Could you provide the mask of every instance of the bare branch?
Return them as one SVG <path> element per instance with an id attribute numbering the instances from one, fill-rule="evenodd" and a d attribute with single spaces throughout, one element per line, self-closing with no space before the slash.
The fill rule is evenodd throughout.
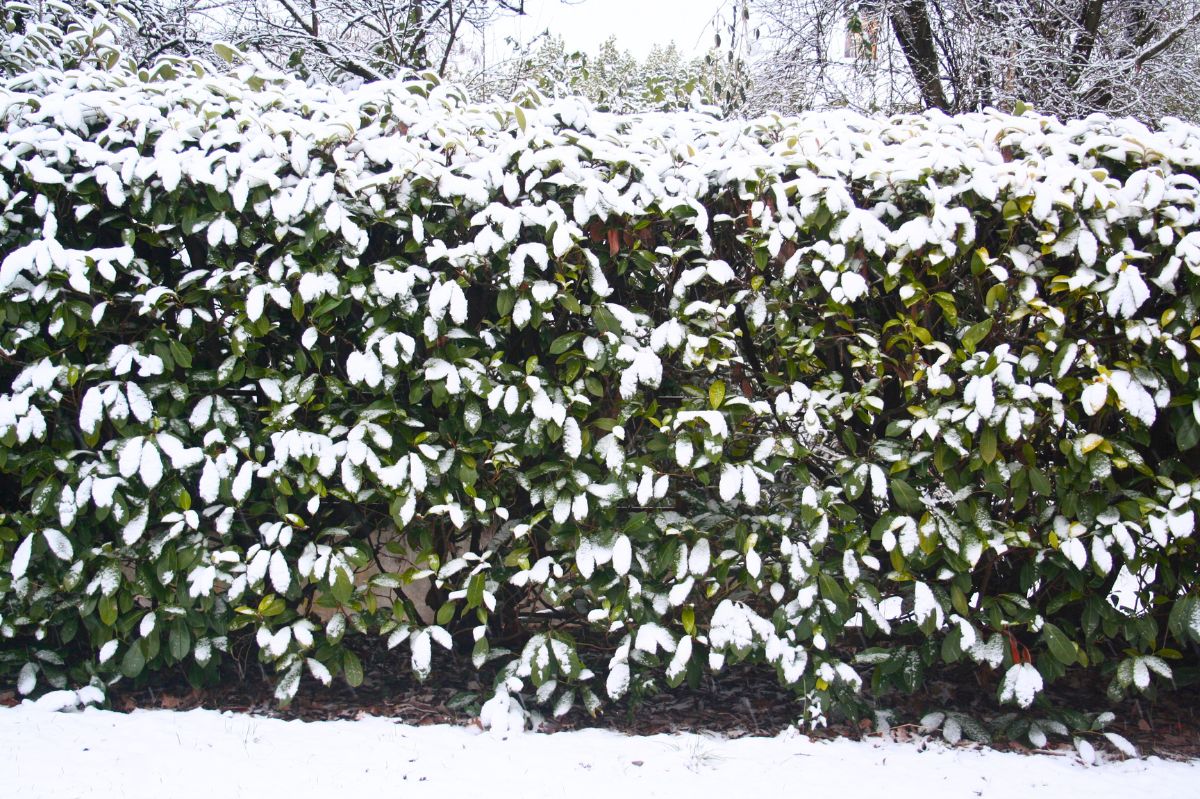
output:
<path id="1" fill-rule="evenodd" d="M 1132 68 L 1137 69 L 1142 67 L 1146 62 L 1160 54 L 1173 44 L 1190 28 L 1200 22 L 1200 11 L 1197 11 L 1194 15 L 1151 44 L 1133 59 Z"/>

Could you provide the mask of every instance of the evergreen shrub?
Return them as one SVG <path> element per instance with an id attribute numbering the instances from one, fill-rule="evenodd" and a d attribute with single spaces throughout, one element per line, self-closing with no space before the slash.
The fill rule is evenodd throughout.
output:
<path id="1" fill-rule="evenodd" d="M 698 112 L 618 116 L 525 90 L 509 102 L 474 103 L 454 87 L 425 80 L 318 89 L 245 63 L 221 75 L 197 63 L 133 72 L 112 59 L 108 69 L 28 71 L 0 85 L 0 475 L 0 675 L 26 694 L 48 686 L 140 679 L 150 671 L 181 668 L 196 684 L 214 680 L 232 642 L 244 639 L 277 676 L 277 698 L 288 702 L 305 681 L 364 680 L 354 640 L 382 636 L 401 667 L 425 677 L 457 651 L 493 676 L 496 695 L 520 694 L 559 713 L 752 661 L 772 665 L 815 721 L 863 688 L 917 690 L 929 670 L 958 662 L 996 672 L 997 700 L 1027 708 L 1045 685 L 1073 671 L 1104 679 L 1112 695 L 1155 690 L 1195 664 L 1200 631 L 1195 524 L 1200 423 L 1200 129 L 1169 121 L 1159 130 L 1101 117 L 1063 122 L 1029 113 L 870 119 L 848 113 L 722 121 Z"/>

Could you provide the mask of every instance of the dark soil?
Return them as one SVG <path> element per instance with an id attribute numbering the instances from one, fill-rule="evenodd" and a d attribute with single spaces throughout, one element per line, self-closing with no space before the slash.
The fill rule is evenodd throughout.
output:
<path id="1" fill-rule="evenodd" d="M 360 651 L 367 680 L 355 689 L 339 678 L 327 689 L 306 678 L 296 699 L 284 708 L 274 699 L 272 677 L 254 662 L 240 671 L 230 666 L 221 685 L 200 690 L 192 688 L 181 675 L 159 674 L 135 684 L 116 684 L 109 691 L 110 708 L 123 712 L 141 708 L 181 709 L 207 708 L 310 721 L 380 716 L 412 724 L 477 724 L 479 696 L 490 683 L 490 676 L 480 676 L 467 660 L 443 658 L 427 682 L 417 682 L 408 666 L 407 649 L 390 652 L 380 646 Z M 599 726 L 637 735 L 676 732 L 714 732 L 733 737 L 775 735 L 800 721 L 804 707 L 793 693 L 780 687 L 773 670 L 737 665 L 695 687 L 682 686 L 633 701 L 607 702 L 595 718 L 577 707 L 562 718 L 546 718 L 538 729 L 548 732 Z M 1040 706 L 1028 711 L 1031 718 L 1052 717 L 1056 707 L 1095 712 L 1111 710 L 1117 718 L 1103 729 L 1118 733 L 1135 744 L 1141 754 L 1178 759 L 1200 758 L 1200 692 L 1194 685 L 1153 699 L 1128 700 L 1114 707 L 1104 696 L 1102 687 L 1060 680 L 1039 699 Z M 929 711 L 958 710 L 990 727 L 1007 710 L 996 704 L 994 674 L 964 670 L 927 681 L 923 689 L 912 695 L 893 693 L 873 698 L 865 696 L 863 718 L 830 718 L 828 727 L 804 732 L 815 736 L 860 738 L 885 734 L 903 740 L 923 740 L 918 721 Z M 1006 739 L 1001 733 L 990 742 L 991 747 L 1030 752 L 1029 745 Z M 1100 732 L 1073 731 L 1100 749 L 1114 750 Z M 1062 754 L 1074 751 L 1069 739 L 1054 736 L 1045 750 Z M 878 730 L 871 708 L 890 711 L 890 729 Z M 16 704 L 12 692 L 0 694 L 0 704 Z"/>

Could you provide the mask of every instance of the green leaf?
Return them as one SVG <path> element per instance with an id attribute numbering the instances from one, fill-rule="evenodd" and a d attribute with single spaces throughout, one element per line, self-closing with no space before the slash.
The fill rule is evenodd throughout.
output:
<path id="1" fill-rule="evenodd" d="M 966 596 L 957 584 L 952 584 L 950 592 L 951 603 L 957 613 L 966 618 L 970 618 L 970 611 Z"/>
<path id="2" fill-rule="evenodd" d="M 986 294 L 985 303 L 986 309 L 991 312 L 995 312 L 999 305 L 1004 302 L 1007 296 L 1007 287 L 1003 284 L 996 284 L 991 287 Z"/>
<path id="3" fill-rule="evenodd" d="M 281 598 L 273 594 L 269 594 L 260 600 L 257 611 L 262 617 L 267 618 L 282 614 L 286 609 L 286 605 Z"/>
<path id="4" fill-rule="evenodd" d="M 490 651 L 490 646 L 487 637 L 482 637 L 475 642 L 472 651 L 472 662 L 475 668 L 480 668 L 487 662 L 487 658 Z"/>
<path id="5" fill-rule="evenodd" d="M 103 624 L 110 627 L 114 625 L 118 617 L 118 607 L 114 596 L 102 596 L 99 601 L 98 606 L 98 613 Z"/>
<path id="6" fill-rule="evenodd" d="M 890 481 L 890 488 L 893 496 L 900 507 L 911 514 L 922 510 L 924 506 L 920 496 L 910 484 L 903 479 L 895 478 Z"/>
<path id="7" fill-rule="evenodd" d="M 970 353 L 974 353 L 977 347 L 986 337 L 990 332 L 993 326 L 993 319 L 989 318 L 970 327 L 962 336 L 962 343 L 965 349 Z"/>
<path id="8" fill-rule="evenodd" d="M 985 427 L 980 434 L 980 454 L 984 463 L 991 464 L 997 456 L 998 442 L 995 430 L 989 427 Z"/>
<path id="9" fill-rule="evenodd" d="M 482 604 L 485 585 L 485 580 L 483 572 L 475 575 L 469 580 L 467 591 L 467 607 L 468 609 L 480 606 Z"/>
<path id="10" fill-rule="evenodd" d="M 184 619 L 176 619 L 171 626 L 168 639 L 168 649 L 173 658 L 177 661 L 182 661 L 190 651 L 191 640 L 190 631 Z"/>
<path id="11" fill-rule="evenodd" d="M 354 688 L 361 686 L 364 678 L 363 669 L 361 661 L 356 654 L 347 649 L 343 649 L 342 654 L 342 663 L 343 673 L 347 683 Z"/>
<path id="12" fill-rule="evenodd" d="M 331 592 L 336 600 L 342 604 L 348 603 L 353 595 L 353 585 L 342 570 L 338 570 L 337 576 L 331 588 Z"/>
<path id="13" fill-rule="evenodd" d="M 169 347 L 172 358 L 179 366 L 185 369 L 190 369 L 192 365 L 192 356 L 190 350 L 173 337 L 169 342 Z"/>
<path id="14" fill-rule="evenodd" d="M 1174 418 L 1174 422 L 1176 446 L 1183 451 L 1189 450 L 1200 444 L 1200 425 L 1196 421 L 1192 412 L 1188 410 L 1178 414 Z"/>
<path id="15" fill-rule="evenodd" d="M 132 643 L 126 651 L 121 663 L 120 671 L 127 678 L 132 679 L 137 677 L 143 670 L 145 666 L 145 659 L 140 641 Z"/>
<path id="16" fill-rule="evenodd" d="M 215 42 L 213 45 L 213 50 L 221 59 L 227 63 L 232 64 L 241 59 L 238 52 L 234 47 L 222 42 Z"/>
<path id="17" fill-rule="evenodd" d="M 708 391 L 709 404 L 712 409 L 718 409 L 722 405 L 726 395 L 726 386 L 723 380 L 717 380 L 710 385 Z"/>
<path id="18" fill-rule="evenodd" d="M 549 351 L 551 355 L 559 355 L 569 350 L 572 346 L 583 334 L 577 332 L 562 335 L 558 337 L 551 343 Z"/>
<path id="19" fill-rule="evenodd" d="M 1042 631 L 1042 637 L 1054 658 L 1065 665 L 1073 665 L 1078 662 L 1078 655 L 1075 645 L 1060 628 L 1049 622 L 1045 622 Z"/>
<path id="20" fill-rule="evenodd" d="M 1029 481 L 1031 486 L 1036 493 L 1042 496 L 1050 496 L 1053 491 L 1052 484 L 1043 472 L 1035 466 L 1031 466 L 1028 470 Z"/>
<path id="21" fill-rule="evenodd" d="M 958 321 L 957 307 L 953 296 L 946 292 L 938 292 L 933 295 L 933 298 L 942 311 L 948 324 L 952 327 L 957 327 Z"/>

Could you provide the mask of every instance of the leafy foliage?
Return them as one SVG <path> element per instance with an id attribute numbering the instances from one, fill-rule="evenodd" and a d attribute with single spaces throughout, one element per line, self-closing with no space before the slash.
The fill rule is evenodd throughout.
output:
<path id="1" fill-rule="evenodd" d="M 454 649 L 498 670 L 496 716 L 522 691 L 560 712 L 748 661 L 772 663 L 815 721 L 861 688 L 915 690 L 937 664 L 968 662 L 1000 672 L 998 698 L 1027 708 L 1044 685 L 1080 668 L 1111 676 L 1114 694 L 1170 684 L 1173 660 L 1194 660 L 1200 633 L 1196 545 L 1200 259 L 1200 130 L 1177 123 L 1160 132 L 1100 117 L 1064 123 L 1033 115 L 914 116 L 872 121 L 849 113 L 736 122 L 686 114 L 619 117 L 526 90 L 509 103 L 472 104 L 455 86 L 379 81 L 352 91 L 313 88 L 246 63 L 219 77 L 195 62 L 188 76 L 111 71 L 29 72 L 0 86 L 1 373 L 0 668 L 25 694 L 47 684 L 136 679 L 149 670 L 183 668 L 194 682 L 212 679 L 233 635 L 245 631 L 278 675 L 278 699 L 288 702 L 304 681 L 364 680 L 353 637 L 380 636 L 423 678 Z M 1136 587 L 1130 609 L 1108 601 L 1121 576 Z"/>
<path id="2" fill-rule="evenodd" d="M 583 96 L 599 109 L 620 113 L 686 110 L 698 105 L 725 112 L 733 111 L 735 104 L 722 98 L 722 87 L 730 82 L 732 71 L 714 50 L 702 58 L 685 59 L 673 43 L 664 47 L 654 46 L 641 62 L 630 53 L 619 48 L 616 38 L 611 36 L 593 55 L 568 51 L 563 38 L 548 35 L 533 49 L 482 76 L 478 89 L 481 94 L 511 96 L 523 85 L 533 85 L 543 96 Z"/>

